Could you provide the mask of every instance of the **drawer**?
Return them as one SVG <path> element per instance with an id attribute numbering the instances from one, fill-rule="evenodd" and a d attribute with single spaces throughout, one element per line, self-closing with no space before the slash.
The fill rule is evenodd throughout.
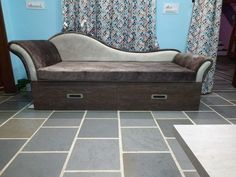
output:
<path id="1" fill-rule="evenodd" d="M 133 110 L 137 109 L 138 110 L 195 110 L 199 107 L 201 88 L 201 84 L 185 83 L 186 84 L 180 83 L 155 83 L 151 84 L 131 84 L 118 87 L 118 104 L 120 110 L 126 109 Z"/>
<path id="2" fill-rule="evenodd" d="M 58 109 L 71 110 L 75 109 L 82 110 L 197 110 L 200 102 L 201 84 L 199 83 L 106 83 L 92 82 L 88 83 L 84 82 L 33 82 L 32 87 L 34 104 L 36 109 Z"/>
<path id="3" fill-rule="evenodd" d="M 79 109 L 81 110 L 92 109 L 96 110 L 97 109 L 101 110 L 114 108 L 117 104 L 116 93 L 116 86 L 105 86 L 102 84 L 98 84 L 92 85 L 94 84 L 80 83 L 49 83 L 33 84 L 33 96 L 34 102 L 36 109 Z"/>

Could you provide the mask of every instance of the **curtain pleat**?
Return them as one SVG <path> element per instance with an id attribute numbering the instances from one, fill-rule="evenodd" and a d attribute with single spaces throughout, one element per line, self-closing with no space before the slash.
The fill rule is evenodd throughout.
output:
<path id="1" fill-rule="evenodd" d="M 82 32 L 95 37 L 109 45 L 113 47 L 130 51 L 152 51 L 158 49 L 159 47 L 156 36 L 156 0 L 63 0 L 64 31 L 69 31 Z"/>
<path id="2" fill-rule="evenodd" d="M 219 37 L 220 22 L 221 18 L 222 0 L 195 0 L 194 6 L 193 9 L 193 14 L 190 27 L 187 43 L 187 52 L 191 52 L 191 53 L 204 56 L 213 59 L 214 63 L 207 76 L 203 83 L 202 92 L 204 94 L 211 93 L 211 92 L 213 88 L 213 84 L 217 54 L 218 45 Z"/>

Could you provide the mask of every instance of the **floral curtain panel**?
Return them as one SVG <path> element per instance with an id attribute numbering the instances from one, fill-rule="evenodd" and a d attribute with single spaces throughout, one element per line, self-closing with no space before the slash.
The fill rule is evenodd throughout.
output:
<path id="1" fill-rule="evenodd" d="M 95 37 L 109 45 L 116 48 L 123 49 L 130 51 L 151 51 L 159 48 L 156 37 L 156 0 L 63 0 L 64 29 L 64 31 L 71 31 L 82 32 Z"/>
<path id="2" fill-rule="evenodd" d="M 202 91 L 203 94 L 209 93 L 212 91 L 213 87 L 213 82 L 215 70 L 215 66 L 217 54 L 218 45 L 219 37 L 220 22 L 221 18 L 222 0 L 195 0 L 194 6 L 193 9 L 193 14 L 191 23 L 190 28 L 187 44 L 187 51 L 193 53 L 193 54 L 197 54 L 205 56 L 214 60 L 214 64 L 206 78 L 203 84 Z"/>

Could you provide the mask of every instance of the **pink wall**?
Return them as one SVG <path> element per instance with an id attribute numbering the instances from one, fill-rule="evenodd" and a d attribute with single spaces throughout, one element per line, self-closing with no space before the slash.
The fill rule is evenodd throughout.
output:
<path id="1" fill-rule="evenodd" d="M 221 20 L 220 35 L 220 39 L 224 45 L 226 49 L 228 49 L 231 35 L 232 31 L 232 27 L 225 16 L 224 15 L 223 13 L 222 16 Z"/>
<path id="2" fill-rule="evenodd" d="M 231 6 L 233 7 L 236 12 L 236 4 L 232 4 Z"/>

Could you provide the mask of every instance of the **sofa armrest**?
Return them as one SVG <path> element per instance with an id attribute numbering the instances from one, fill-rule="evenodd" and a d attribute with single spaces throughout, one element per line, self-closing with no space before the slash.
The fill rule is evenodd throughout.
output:
<path id="1" fill-rule="evenodd" d="M 9 43 L 9 47 L 10 51 L 19 57 L 22 61 L 26 69 L 27 74 L 29 79 L 32 81 L 36 81 L 37 79 L 37 69 L 55 64 L 61 62 L 61 58 L 55 46 L 50 41 L 44 40 L 30 40 L 26 41 L 13 41 Z"/>
<path id="2" fill-rule="evenodd" d="M 174 57 L 173 62 L 181 66 L 189 69 L 195 72 L 196 72 L 196 82 L 203 82 L 203 79 L 204 81 L 206 75 L 212 66 L 213 65 L 213 61 L 202 56 L 195 56 L 189 53 L 179 53 Z"/>

